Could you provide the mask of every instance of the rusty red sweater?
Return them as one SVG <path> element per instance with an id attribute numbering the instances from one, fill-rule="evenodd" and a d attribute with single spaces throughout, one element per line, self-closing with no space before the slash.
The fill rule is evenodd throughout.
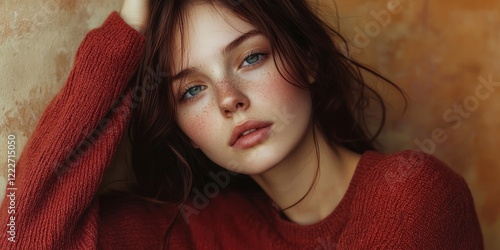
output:
<path id="1" fill-rule="evenodd" d="M 0 220 L 3 230 L 0 234 L 0 249 L 159 249 L 167 226 L 180 208 L 181 215 L 172 228 L 167 249 L 444 249 L 483 249 L 483 241 L 470 190 L 462 178 L 437 159 L 422 153 L 407 151 L 387 156 L 374 152 L 367 152 L 363 154 L 347 191 L 337 208 L 326 218 L 313 225 L 301 226 L 288 221 L 275 210 L 270 199 L 265 195 L 247 195 L 220 187 L 220 193 L 213 198 L 204 197 L 202 192 L 183 207 L 151 204 L 140 200 L 115 196 L 97 197 L 96 192 L 130 120 L 132 95 L 126 86 L 138 66 L 144 49 L 144 37 L 131 28 L 122 20 L 117 12 L 113 12 L 102 26 L 89 32 L 78 49 L 72 70 L 65 85 L 48 106 L 18 161 L 14 182 L 10 184 L 0 210 Z"/>

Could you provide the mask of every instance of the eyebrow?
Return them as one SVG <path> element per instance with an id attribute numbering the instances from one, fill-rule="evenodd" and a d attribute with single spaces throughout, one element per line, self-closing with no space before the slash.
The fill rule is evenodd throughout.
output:
<path id="1" fill-rule="evenodd" d="M 235 39 L 222 49 L 221 53 L 224 55 L 228 54 L 239 46 L 245 41 L 250 38 L 254 36 L 260 35 L 263 34 L 259 31 L 255 29 L 248 31 Z M 199 69 L 195 67 L 189 67 L 187 68 L 182 70 L 171 78 L 172 82 L 178 79 L 181 79 L 197 71 Z"/>

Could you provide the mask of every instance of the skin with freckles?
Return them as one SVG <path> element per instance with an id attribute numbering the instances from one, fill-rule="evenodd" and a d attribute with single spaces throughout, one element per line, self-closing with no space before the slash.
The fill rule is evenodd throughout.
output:
<path id="1" fill-rule="evenodd" d="M 293 79 L 287 75 L 282 76 L 278 70 L 283 72 L 281 64 L 275 65 L 269 41 L 250 24 L 224 9 L 205 4 L 198 4 L 188 7 L 188 23 L 184 30 L 186 36 L 182 45 L 179 34 L 176 35 L 177 53 L 173 56 L 176 67 L 174 71 L 180 76 L 171 84 L 177 100 L 176 122 L 191 141 L 193 146 L 199 149 L 217 164 L 232 171 L 250 175 L 281 208 L 289 206 L 304 196 L 313 183 L 318 165 L 321 173 L 313 190 L 304 201 L 285 212 L 289 219 L 300 224 L 309 224 L 319 221 L 332 212 L 346 191 L 355 169 L 359 156 L 340 147 L 334 149 L 330 147 L 318 129 L 313 126 L 311 115 L 312 103 L 310 93 L 291 84 L 284 78 Z M 234 147 L 230 142 L 233 128 L 247 121 L 259 121 L 271 124 L 262 140 L 248 148 L 242 149 Z M 316 133 L 321 159 L 317 158 L 313 137 L 313 129 Z M 235 40 L 240 42 L 234 45 Z"/>

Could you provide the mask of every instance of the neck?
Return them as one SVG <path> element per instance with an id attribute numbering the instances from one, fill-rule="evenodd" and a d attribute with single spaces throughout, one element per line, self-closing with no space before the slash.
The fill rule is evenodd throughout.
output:
<path id="1" fill-rule="evenodd" d="M 285 159 L 277 165 L 264 173 L 250 176 L 257 182 L 280 209 L 284 209 L 296 203 L 297 204 L 283 211 L 288 218 L 292 222 L 303 225 L 313 224 L 327 217 L 337 206 L 346 192 L 359 160 L 360 156 L 341 147 L 331 148 L 318 128 L 314 128 L 316 134 L 318 154 L 317 154 L 312 130 L 306 135 L 304 141 Z"/>

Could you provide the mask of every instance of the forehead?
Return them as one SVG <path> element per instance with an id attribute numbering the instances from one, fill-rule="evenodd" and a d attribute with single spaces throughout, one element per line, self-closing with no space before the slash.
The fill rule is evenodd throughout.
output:
<path id="1" fill-rule="evenodd" d="M 199 3 L 197 4 L 192 4 L 187 7 L 185 20 L 182 26 L 184 35 L 182 39 L 179 31 L 176 32 L 174 41 L 175 51 L 173 58 L 177 69 L 188 64 L 193 65 L 199 63 L 207 58 L 214 58 L 214 56 L 221 56 L 221 52 L 225 46 L 242 34 L 256 28 L 244 20 L 237 16 L 229 10 L 216 4 Z M 183 57 L 183 62 L 181 64 L 181 54 Z"/>

